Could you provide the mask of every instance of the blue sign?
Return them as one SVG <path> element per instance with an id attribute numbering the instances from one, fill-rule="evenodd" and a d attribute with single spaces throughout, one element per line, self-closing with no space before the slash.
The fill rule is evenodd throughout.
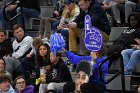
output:
<path id="1" fill-rule="evenodd" d="M 99 29 L 98 29 L 94 27 L 92 27 L 91 23 L 91 19 L 89 15 L 86 15 L 85 18 L 84 22 L 85 21 L 84 23 L 85 27 L 85 32 L 84 43 L 87 49 L 91 51 L 97 52 L 98 50 L 99 52 L 102 47 L 103 42 L 102 35 Z"/>

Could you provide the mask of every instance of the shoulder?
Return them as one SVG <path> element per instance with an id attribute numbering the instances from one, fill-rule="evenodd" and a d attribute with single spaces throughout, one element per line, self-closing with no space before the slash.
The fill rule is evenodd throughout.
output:
<path id="1" fill-rule="evenodd" d="M 30 36 L 27 36 L 23 39 L 29 39 L 33 40 L 34 39 Z"/>

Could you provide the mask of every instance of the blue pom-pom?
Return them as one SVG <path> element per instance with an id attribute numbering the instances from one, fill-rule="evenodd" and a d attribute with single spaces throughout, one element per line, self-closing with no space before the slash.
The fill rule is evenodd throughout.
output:
<path id="1" fill-rule="evenodd" d="M 62 48 L 65 48 L 66 44 L 64 39 L 61 34 L 57 33 L 55 33 L 51 35 L 50 38 L 50 51 L 54 53 L 58 53 L 57 52 L 61 53 Z"/>

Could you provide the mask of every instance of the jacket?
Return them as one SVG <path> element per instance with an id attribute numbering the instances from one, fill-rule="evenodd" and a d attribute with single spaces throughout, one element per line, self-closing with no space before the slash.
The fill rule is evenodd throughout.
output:
<path id="1" fill-rule="evenodd" d="M 60 58 L 57 64 L 53 64 L 52 67 L 51 73 L 46 76 L 47 78 L 46 79 L 46 83 L 55 82 L 57 83 L 62 82 L 72 82 L 72 78 L 68 68 L 65 64 L 63 60 Z"/>

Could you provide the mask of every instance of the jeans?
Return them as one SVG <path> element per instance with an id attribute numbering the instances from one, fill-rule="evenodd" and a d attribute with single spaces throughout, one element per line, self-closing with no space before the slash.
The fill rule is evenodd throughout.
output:
<path id="1" fill-rule="evenodd" d="M 30 9 L 23 7 L 23 13 L 21 14 L 23 14 L 30 17 L 37 18 L 39 17 L 40 12 L 34 9 Z M 22 16 L 18 16 L 20 17 L 17 17 L 17 23 L 21 25 L 22 26 L 23 26 L 22 21 Z M 17 15 L 19 13 L 21 13 L 21 7 L 18 7 L 16 10 Z"/>
<path id="2" fill-rule="evenodd" d="M 132 73 L 135 69 L 135 67 L 140 60 L 140 50 L 128 49 L 124 50 L 121 52 L 122 58 L 123 56 L 124 68 L 124 72 L 127 74 Z"/>

